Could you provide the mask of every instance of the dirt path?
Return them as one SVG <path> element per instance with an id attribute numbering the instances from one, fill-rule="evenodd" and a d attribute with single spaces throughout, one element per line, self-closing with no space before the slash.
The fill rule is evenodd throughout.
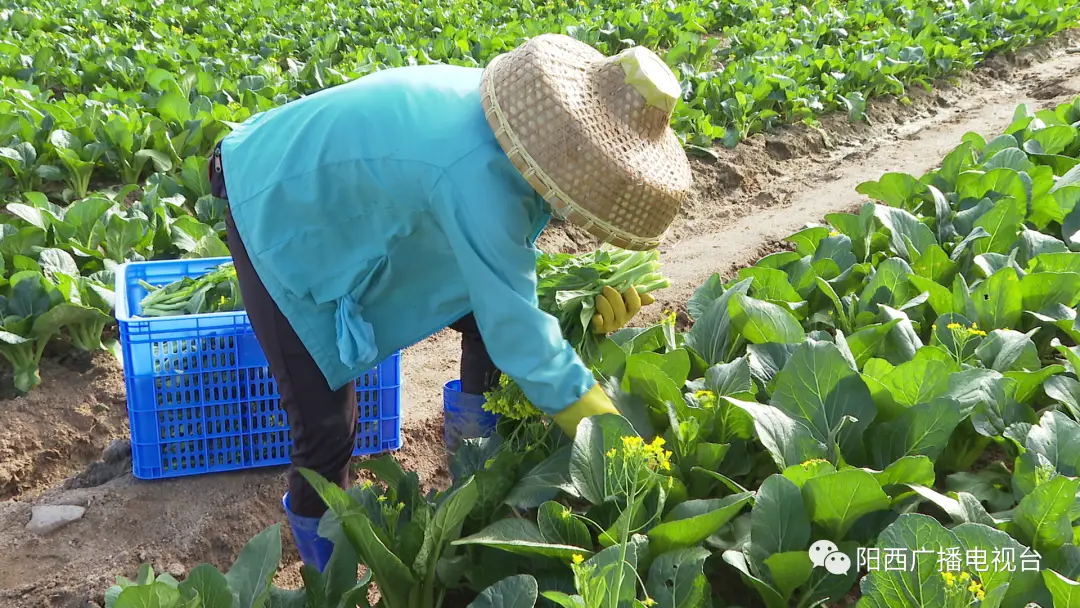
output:
<path id="1" fill-rule="evenodd" d="M 0 498 L 12 499 L 0 504 L 0 605 L 85 607 L 88 598 L 100 597 L 116 573 L 132 575 L 140 561 L 151 561 L 160 569 L 187 570 L 204 560 L 225 569 L 241 545 L 263 528 L 284 518 L 279 503 L 283 486 L 282 469 L 141 483 L 125 473 L 115 478 L 99 465 L 64 485 L 57 482 L 83 470 L 112 439 L 126 435 L 121 372 L 116 364 L 96 359 L 94 368 L 76 372 L 69 366 L 50 363 L 43 368 L 43 382 L 56 388 L 25 398 L 0 401 Z M 818 129 L 800 127 L 753 139 L 732 150 L 717 150 L 717 159 L 697 163 L 697 193 L 678 222 L 661 258 L 674 284 L 647 314 L 655 318 L 666 308 L 675 308 L 714 271 L 725 275 L 779 247 L 779 239 L 831 211 L 848 210 L 861 202 L 855 186 L 894 169 L 918 175 L 930 169 L 970 131 L 992 136 L 1008 125 L 1018 102 L 1048 108 L 1080 93 L 1080 55 L 1064 52 L 1080 39 L 1075 33 L 1007 60 L 997 59 L 979 71 L 926 94 L 913 95 L 910 104 L 886 99 L 870 105 L 871 124 L 852 124 L 841 116 L 828 117 Z M 456 334 L 443 332 L 406 351 L 402 360 L 405 370 L 405 445 L 398 456 L 428 483 L 439 484 L 447 477 L 440 455 L 441 385 L 456 376 L 458 353 Z M 89 507 L 81 520 L 44 538 L 24 530 L 32 504 L 78 504 Z M 577 230 L 554 229 L 541 242 L 546 249 L 577 250 L 591 245 Z M 296 579 L 296 556 L 286 535 L 284 582 Z"/>

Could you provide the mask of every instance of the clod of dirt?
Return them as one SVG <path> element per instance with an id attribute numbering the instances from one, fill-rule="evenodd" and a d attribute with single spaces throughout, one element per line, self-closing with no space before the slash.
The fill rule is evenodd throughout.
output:
<path id="1" fill-rule="evenodd" d="M 60 487 L 65 490 L 96 487 L 128 473 L 131 468 L 131 444 L 129 439 L 120 438 L 112 441 L 102 452 L 102 460 L 91 462 L 85 470 L 72 477 L 65 480 Z"/>
<path id="2" fill-rule="evenodd" d="M 785 142 L 774 139 L 770 139 L 766 141 L 765 146 L 770 155 L 779 160 L 789 160 L 794 157 L 794 153 L 789 145 Z"/>
<path id="3" fill-rule="evenodd" d="M 84 507 L 64 505 L 42 505 L 33 507 L 31 520 L 26 524 L 26 530 L 43 536 L 82 518 L 86 511 Z"/>
<path id="4" fill-rule="evenodd" d="M 687 331 L 693 325 L 693 320 L 690 316 L 685 304 L 680 304 L 674 307 L 676 312 L 675 327 L 676 331 L 683 332 Z"/>
<path id="5" fill-rule="evenodd" d="M 1037 83 L 1032 88 L 1030 92 L 1031 97 L 1038 100 L 1046 100 L 1064 96 L 1076 93 L 1064 86 L 1061 80 Z"/>
<path id="6" fill-rule="evenodd" d="M 90 371 L 93 367 L 93 353 L 89 353 L 69 348 L 55 354 L 55 360 L 62 366 L 76 373 L 85 373 Z M 64 347 L 63 342 L 54 342 L 49 345 L 57 349 Z"/>
<path id="7" fill-rule="evenodd" d="M 89 464 L 85 470 L 62 482 L 61 489 L 68 490 L 97 487 L 126 474 L 131 470 L 131 458 L 124 458 L 114 462 L 96 461 Z"/>
<path id="8" fill-rule="evenodd" d="M 773 193 L 766 191 L 760 191 L 752 200 L 752 202 L 755 207 L 771 207 L 777 202 L 777 198 Z"/>
<path id="9" fill-rule="evenodd" d="M 186 573 L 184 566 L 178 562 L 174 562 L 169 564 L 165 570 L 168 574 L 177 579 L 181 579 Z"/>
<path id="10" fill-rule="evenodd" d="M 738 188 L 743 184 L 745 177 L 735 165 L 724 162 L 720 162 L 716 164 L 717 169 L 714 174 L 720 186 L 730 189 Z"/>
<path id="11" fill-rule="evenodd" d="M 112 441 L 105 449 L 102 454 L 103 461 L 106 463 L 114 463 L 121 462 L 131 457 L 131 443 L 129 439 L 120 438 Z"/>

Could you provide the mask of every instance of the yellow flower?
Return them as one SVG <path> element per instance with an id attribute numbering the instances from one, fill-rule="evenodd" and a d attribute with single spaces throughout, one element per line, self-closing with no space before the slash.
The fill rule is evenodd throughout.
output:
<path id="1" fill-rule="evenodd" d="M 662 450 L 664 440 L 658 436 L 646 449 L 646 454 L 655 467 L 664 471 L 671 471 L 670 459 L 672 455 L 672 451 Z"/>
<path id="2" fill-rule="evenodd" d="M 385 495 L 380 495 L 377 499 L 378 502 L 383 503 L 387 501 L 387 499 Z"/>
<path id="3" fill-rule="evenodd" d="M 962 572 L 959 576 L 960 580 L 965 582 L 970 580 L 971 578 L 970 574 L 966 572 Z"/>
<path id="4" fill-rule="evenodd" d="M 652 442 L 647 443 L 640 436 L 625 436 L 621 438 L 623 446 L 621 458 L 626 463 L 640 463 L 654 471 L 659 470 L 669 471 L 671 467 L 670 460 L 672 453 L 663 449 L 665 441 L 662 437 L 655 437 Z M 616 452 L 613 447 L 606 455 L 610 458 L 615 458 Z"/>
<path id="5" fill-rule="evenodd" d="M 972 580 L 971 584 L 966 589 L 972 594 L 975 599 L 980 601 L 985 598 L 985 592 L 982 587 L 981 583 L 976 581 Z"/>
<path id="6" fill-rule="evenodd" d="M 564 507 L 560 514 L 561 518 L 564 519 L 570 519 L 572 515 L 571 509 Z"/>
<path id="7" fill-rule="evenodd" d="M 645 606 L 650 607 L 657 605 L 657 602 L 650 597 L 646 597 L 646 599 L 641 603 Z"/>
<path id="8" fill-rule="evenodd" d="M 986 332 L 978 329 L 977 323 L 973 323 L 970 328 L 964 326 L 958 323 L 955 322 L 947 324 L 947 328 L 954 333 L 955 339 L 963 339 L 965 334 L 968 336 L 987 336 Z M 936 330 L 936 324 L 931 328 Z"/>
<path id="9" fill-rule="evenodd" d="M 498 387 L 484 394 L 486 399 L 483 408 L 487 411 L 510 419 L 519 420 L 541 416 L 540 411 L 528 401 L 520 387 L 504 374 L 500 378 Z"/>
<path id="10" fill-rule="evenodd" d="M 950 572 L 941 572 L 947 586 L 951 586 L 955 585 L 956 581 L 956 575 Z"/>
<path id="11" fill-rule="evenodd" d="M 670 471 L 671 467 L 670 460 L 671 452 L 665 452 L 663 458 L 658 458 L 658 467 L 662 470 L 666 472 Z"/>
<path id="12" fill-rule="evenodd" d="M 938 325 L 934 324 L 932 326 L 932 331 L 936 331 L 937 326 Z"/>
<path id="13" fill-rule="evenodd" d="M 838 231 L 834 230 L 830 230 L 829 232 L 829 236 L 832 237 L 838 236 L 840 234 Z"/>
<path id="14" fill-rule="evenodd" d="M 717 404 L 717 397 L 712 391 L 706 390 L 698 390 L 694 395 L 702 408 L 709 409 L 715 408 Z"/>
<path id="15" fill-rule="evenodd" d="M 572 556 L 572 560 L 575 565 L 579 565 L 582 564 L 584 560 L 584 556 L 580 554 L 575 554 Z"/>

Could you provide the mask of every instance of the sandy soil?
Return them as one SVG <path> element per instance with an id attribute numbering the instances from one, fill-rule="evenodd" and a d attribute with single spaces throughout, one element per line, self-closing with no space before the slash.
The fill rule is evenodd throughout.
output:
<path id="1" fill-rule="evenodd" d="M 187 570 L 204 561 L 226 569 L 241 546 L 260 530 L 284 519 L 279 500 L 284 487 L 282 468 L 149 482 L 133 479 L 128 461 L 97 463 L 105 446 L 128 433 L 121 366 L 100 354 L 90 360 L 58 351 L 42 365 L 43 387 L 26 397 L 0 396 L 0 605 L 18 607 L 83 607 L 101 596 L 116 574 L 133 575 L 139 563 L 150 560 L 160 570 Z M 1049 108 L 1080 93 L 1080 55 L 1065 52 L 1080 40 L 1076 32 L 1008 58 L 995 58 L 978 71 L 939 85 L 932 93 L 912 93 L 909 102 L 885 98 L 871 103 L 868 123 L 852 124 L 843 116 L 828 116 L 818 128 L 799 126 L 751 139 L 733 150 L 717 149 L 714 160 L 695 161 L 696 191 L 662 250 L 665 271 L 674 283 L 642 317 L 644 323 L 668 310 L 677 309 L 713 271 L 726 275 L 785 244 L 780 239 L 829 212 L 847 210 L 863 202 L 854 188 L 891 170 L 919 174 L 929 170 L 970 131 L 993 136 L 1007 126 L 1018 103 Z M 441 386 L 458 372 L 458 336 L 446 330 L 404 352 L 404 445 L 397 456 L 431 485 L 445 484 L 447 473 L 441 450 Z M 24 530 L 33 504 L 78 504 L 88 507 L 83 519 L 42 538 Z M 555 226 L 540 241 L 545 250 L 577 251 L 595 244 L 579 231 Z M 297 558 L 286 531 L 280 585 L 297 582 Z M 11 379 L 0 377 L 0 387 Z"/>

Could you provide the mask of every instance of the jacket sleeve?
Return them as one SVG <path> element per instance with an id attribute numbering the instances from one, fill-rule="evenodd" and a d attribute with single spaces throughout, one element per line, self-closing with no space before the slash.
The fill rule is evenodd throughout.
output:
<path id="1" fill-rule="evenodd" d="M 594 377 L 562 335 L 558 321 L 538 307 L 535 265 L 538 252 L 529 242 L 535 218 L 539 213 L 539 200 L 532 189 L 503 157 L 475 153 L 449 168 L 435 187 L 433 206 L 466 282 L 473 313 L 490 356 L 497 367 L 516 382 L 534 405 L 549 415 L 557 413 L 574 403 L 596 384 Z"/>

